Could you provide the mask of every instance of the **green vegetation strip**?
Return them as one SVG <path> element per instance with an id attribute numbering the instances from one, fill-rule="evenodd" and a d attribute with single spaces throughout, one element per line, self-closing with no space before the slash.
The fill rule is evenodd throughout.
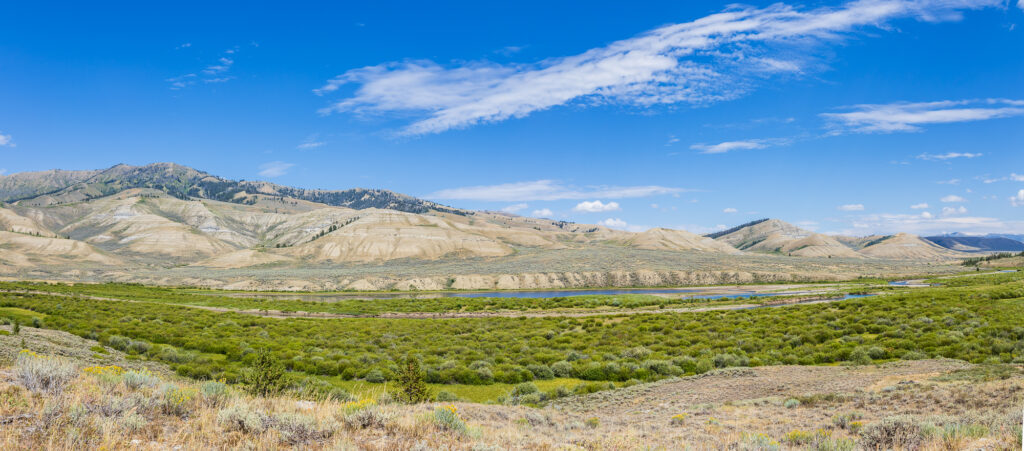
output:
<path id="1" fill-rule="evenodd" d="M 0 291 L 33 291 L 161 303 L 240 310 L 323 313 L 344 315 L 369 316 L 389 313 L 501 312 L 567 310 L 623 309 L 703 307 L 736 304 L 761 304 L 800 298 L 805 299 L 810 296 L 750 296 L 710 300 L 705 298 L 681 299 L 639 294 L 617 295 L 594 295 L 546 298 L 459 298 L 455 297 L 426 299 L 345 299 L 327 302 L 290 299 L 272 299 L 244 298 L 197 293 L 190 289 L 151 287 L 134 284 L 53 284 L 18 282 L 0 282 Z M 823 297 L 841 296 L 847 292 L 864 292 L 864 285 L 850 285 L 850 289 L 819 295 Z"/>
<path id="2" fill-rule="evenodd" d="M 376 383 L 395 380 L 396 362 L 410 355 L 421 360 L 429 383 L 481 385 L 567 378 L 596 381 L 652 380 L 676 375 L 701 373 L 716 367 L 797 364 L 869 363 L 873 360 L 949 357 L 974 362 L 1005 363 L 1024 361 L 1024 274 L 1008 273 L 955 279 L 960 286 L 916 289 L 834 303 L 796 305 L 787 308 L 578 318 L 513 318 L 403 319 L 367 318 L 341 319 L 277 319 L 227 312 L 213 312 L 159 302 L 116 302 L 32 294 L 0 294 L 0 307 L 27 310 L 42 320 L 42 326 L 72 332 L 138 356 L 168 362 L 179 374 L 199 378 L 225 378 L 235 382 L 252 362 L 256 349 L 267 349 L 295 375 L 337 382 L 359 380 Z"/>

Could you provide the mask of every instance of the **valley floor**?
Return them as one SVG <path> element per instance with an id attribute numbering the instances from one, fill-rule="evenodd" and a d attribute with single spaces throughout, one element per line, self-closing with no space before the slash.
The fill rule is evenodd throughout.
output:
<path id="1" fill-rule="evenodd" d="M 867 366 L 785 366 L 731 369 L 562 399 L 544 408 L 460 403 L 396 404 L 379 398 L 349 402 L 278 397 L 254 397 L 213 382 L 191 383 L 159 371 L 123 373 L 120 365 L 140 369 L 134 361 L 111 349 L 105 362 L 90 361 L 89 341 L 63 333 L 25 328 L 25 345 L 38 354 L 25 353 L 0 371 L 0 449 L 48 449 L 436 449 L 490 450 L 495 449 L 862 449 L 886 448 L 935 450 L 970 449 L 999 450 L 1021 449 L 1021 408 L 1024 404 L 1024 370 L 1014 365 L 972 365 L 952 360 L 901 361 Z M 71 367 L 46 390 L 31 390 L 25 386 L 41 373 L 26 368 L 36 362 L 61 362 Z M 0 336 L 0 349 L 6 357 L 23 344 L 17 336 Z"/>

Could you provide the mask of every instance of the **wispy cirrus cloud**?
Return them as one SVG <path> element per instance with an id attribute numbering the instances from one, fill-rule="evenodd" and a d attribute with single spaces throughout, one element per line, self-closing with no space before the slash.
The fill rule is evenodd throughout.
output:
<path id="1" fill-rule="evenodd" d="M 878 214 L 864 215 L 854 219 L 851 223 L 854 229 L 841 231 L 842 234 L 854 235 L 887 234 L 902 232 L 925 235 L 959 232 L 976 234 L 995 233 L 1017 233 L 1024 228 L 1024 221 L 1007 221 L 996 218 L 973 216 L 964 216 L 957 210 L 951 214 L 939 217 L 924 212 L 920 215 L 894 214 Z"/>
<path id="2" fill-rule="evenodd" d="M 981 153 L 971 153 L 967 152 L 963 153 L 955 152 L 950 152 L 943 154 L 932 154 L 924 153 L 915 157 L 923 160 L 947 160 L 959 158 L 965 158 L 970 159 L 980 157 L 984 155 Z"/>
<path id="3" fill-rule="evenodd" d="M 1009 181 L 1024 182 L 1024 175 L 1017 174 L 1012 172 L 1008 177 L 992 178 L 983 178 L 983 183 L 988 184 L 1004 181 Z"/>
<path id="4" fill-rule="evenodd" d="M 325 114 L 344 111 L 359 114 L 412 114 L 420 116 L 399 132 L 405 135 L 423 135 L 526 116 L 545 109 L 572 103 L 587 105 L 612 103 L 643 107 L 678 104 L 705 104 L 738 98 L 767 79 L 777 78 L 781 74 L 800 74 L 815 63 L 814 50 L 826 44 L 839 42 L 851 33 L 866 28 L 884 29 L 894 20 L 910 18 L 933 22 L 959 19 L 963 10 L 1001 6 L 1003 0 L 857 0 L 839 6 L 804 10 L 780 3 L 763 8 L 738 6 L 689 22 L 668 25 L 573 56 L 549 58 L 535 63 L 502 65 L 487 61 L 459 62 L 446 66 L 427 60 L 407 60 L 350 70 L 334 78 L 313 92 L 323 96 L 353 84 L 352 94 L 321 110 Z"/>
<path id="5" fill-rule="evenodd" d="M 744 141 L 730 141 L 713 144 L 706 144 L 700 143 L 689 146 L 691 149 L 698 150 L 705 154 L 712 154 L 725 153 L 734 150 L 740 150 L 759 149 L 768 146 L 761 140 L 748 140 Z"/>
<path id="6" fill-rule="evenodd" d="M 223 83 L 236 78 L 228 73 L 236 61 L 234 56 L 238 51 L 238 47 L 225 50 L 216 60 L 199 71 L 185 74 L 164 80 L 169 83 L 172 90 L 177 90 L 184 89 L 199 83 L 209 84 L 212 83 Z M 176 48 L 176 50 L 190 48 L 192 44 L 184 44 Z"/>
<path id="7" fill-rule="evenodd" d="M 274 161 L 263 164 L 259 167 L 260 170 L 258 174 L 261 176 L 271 178 L 285 175 L 289 169 L 295 166 L 294 164 L 280 161 Z"/>
<path id="8" fill-rule="evenodd" d="M 516 202 L 521 201 L 535 201 L 574 200 L 590 198 L 609 198 L 614 199 L 647 197 L 656 195 L 675 194 L 696 190 L 653 185 L 645 186 L 598 186 L 578 187 L 567 185 L 551 180 L 539 180 L 493 185 L 483 185 L 445 189 L 425 196 L 430 199 L 496 201 Z"/>
<path id="9" fill-rule="evenodd" d="M 845 204 L 840 206 L 836 208 L 841 211 L 863 211 L 865 208 L 863 204 Z"/>
<path id="10" fill-rule="evenodd" d="M 920 131 L 923 125 L 978 121 L 1024 115 L 1024 100 L 997 99 L 949 100 L 916 103 L 902 102 L 886 104 L 866 104 L 847 107 L 851 111 L 840 113 L 824 113 L 820 115 L 828 120 L 833 134 L 850 133 L 883 133 Z M 951 157 L 929 156 L 940 159 L 963 157 L 971 158 L 980 154 L 962 153 L 964 154 L 950 153 Z"/>
<path id="11" fill-rule="evenodd" d="M 0 133 L 0 147 L 8 146 L 9 147 L 16 147 L 15 142 L 14 144 L 12 135 Z"/>
<path id="12" fill-rule="evenodd" d="M 795 138 L 763 138 L 761 139 L 756 139 L 732 141 L 721 142 L 716 144 L 709 144 L 699 143 L 691 145 L 690 148 L 694 150 L 700 150 L 702 154 L 717 154 L 724 153 L 735 150 L 745 150 L 760 149 L 775 146 L 780 146 L 790 144 Z"/>

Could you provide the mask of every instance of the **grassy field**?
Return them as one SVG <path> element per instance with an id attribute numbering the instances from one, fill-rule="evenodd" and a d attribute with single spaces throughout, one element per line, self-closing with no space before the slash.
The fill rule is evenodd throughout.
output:
<path id="1" fill-rule="evenodd" d="M 257 349 L 268 349 L 288 367 L 296 381 L 311 377 L 334 382 L 358 380 L 377 383 L 393 380 L 397 361 L 409 355 L 422 360 L 429 382 L 438 384 L 485 385 L 563 378 L 616 382 L 652 380 L 724 367 L 788 364 L 814 365 L 941 356 L 975 362 L 1018 362 L 1024 350 L 1024 278 L 1019 272 L 935 280 L 948 286 L 913 290 L 892 289 L 884 295 L 829 304 L 799 305 L 779 308 L 695 313 L 667 313 L 633 316 L 613 315 L 584 318 L 507 318 L 409 319 L 365 318 L 341 319 L 274 319 L 236 313 L 205 311 L 178 305 L 209 297 L 130 285 L 90 285 L 50 287 L 74 292 L 134 299 L 136 303 L 44 295 L 3 293 L 0 297 L 0 306 L 21 322 L 38 317 L 40 325 L 92 338 L 140 357 L 168 363 L 181 375 L 197 378 L 224 378 L 235 382 Z M 246 303 L 245 299 L 215 298 L 225 302 Z M 399 304 L 412 305 L 417 301 L 401 300 Z"/>
<path id="2" fill-rule="evenodd" d="M 561 310 L 573 311 L 695 307 L 737 304 L 764 304 L 809 296 L 748 296 L 713 300 L 702 298 L 683 299 L 641 294 L 595 295 L 543 298 L 473 298 L 445 297 L 422 299 L 342 299 L 326 302 L 283 298 L 275 299 L 228 296 L 213 290 L 199 290 L 112 283 L 98 284 L 53 284 L 22 282 L 0 282 L 0 291 L 22 291 L 56 293 L 171 304 L 198 306 L 228 309 L 288 312 L 305 312 L 368 316 L 390 313 L 497 312 L 515 312 Z M 820 293 L 820 297 L 840 296 L 849 293 L 864 293 L 880 281 L 866 280 L 838 285 L 830 284 L 826 286 L 830 291 Z M 779 285 L 777 290 L 785 290 L 787 285 Z"/>

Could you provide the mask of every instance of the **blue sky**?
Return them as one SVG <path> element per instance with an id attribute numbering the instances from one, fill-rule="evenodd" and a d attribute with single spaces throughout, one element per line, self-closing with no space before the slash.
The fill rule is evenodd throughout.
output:
<path id="1" fill-rule="evenodd" d="M 636 230 L 659 226 L 705 232 L 763 217 L 777 217 L 820 232 L 863 235 L 880 232 L 1023 232 L 1024 221 L 1024 0 L 874 0 L 844 3 L 580 2 L 364 2 L 360 5 L 297 3 L 287 5 L 177 3 L 160 6 L 132 3 L 93 6 L 8 2 L 0 8 L 5 24 L 0 29 L 0 170 L 10 173 L 54 168 L 79 169 L 173 161 L 235 179 L 260 179 L 309 188 L 381 187 L 465 208 L 498 210 Z"/>

